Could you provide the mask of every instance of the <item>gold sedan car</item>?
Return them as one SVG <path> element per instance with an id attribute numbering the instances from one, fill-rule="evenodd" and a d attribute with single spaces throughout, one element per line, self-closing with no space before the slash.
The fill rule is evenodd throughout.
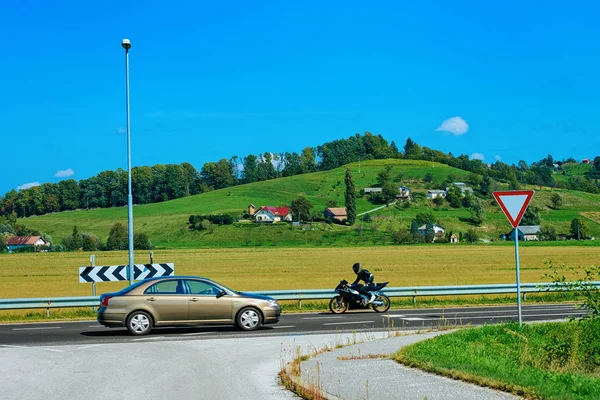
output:
<path id="1" fill-rule="evenodd" d="M 152 278 L 135 283 L 118 292 L 101 294 L 100 298 L 101 306 L 98 311 L 97 321 L 106 327 L 126 327 L 132 335 L 145 335 L 155 327 L 172 326 L 183 326 L 207 324 L 232 324 L 242 330 L 250 331 L 258 329 L 261 325 L 279 322 L 281 309 L 277 301 L 271 297 L 249 293 L 237 292 L 207 278 L 187 276 L 172 276 L 170 277 Z"/>

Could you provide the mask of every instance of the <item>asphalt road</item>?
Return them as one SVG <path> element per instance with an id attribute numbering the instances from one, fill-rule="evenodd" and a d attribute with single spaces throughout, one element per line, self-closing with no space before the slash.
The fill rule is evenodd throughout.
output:
<path id="1" fill-rule="evenodd" d="M 254 332 L 241 332 L 229 326 L 214 326 L 175 328 L 160 328 L 153 330 L 148 336 L 136 337 L 132 336 L 123 328 L 106 328 L 94 321 L 33 323 L 25 324 L 0 324 L 0 347 L 24 346 L 87 345 L 114 343 L 155 342 L 178 340 L 245 338 L 273 336 L 359 332 L 384 332 L 392 329 L 411 330 L 429 327 L 479 325 L 517 320 L 517 306 L 499 306 L 497 307 L 476 307 L 460 308 L 392 310 L 388 313 L 380 314 L 371 311 L 349 312 L 339 315 L 323 313 L 283 314 L 279 323 L 266 326 Z M 582 311 L 569 304 L 522 305 L 522 320 L 526 322 L 563 319 L 582 315 Z"/>

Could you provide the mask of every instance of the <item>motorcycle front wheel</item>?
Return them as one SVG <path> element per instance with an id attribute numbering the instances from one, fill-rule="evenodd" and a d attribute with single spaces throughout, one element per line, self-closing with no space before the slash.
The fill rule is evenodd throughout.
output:
<path id="1" fill-rule="evenodd" d="M 389 310 L 391 303 L 389 297 L 385 295 L 380 295 L 372 302 L 372 306 L 373 310 L 379 313 L 383 313 Z"/>
<path id="2" fill-rule="evenodd" d="M 329 303 L 329 307 L 332 313 L 336 314 L 340 314 L 345 312 L 348 308 L 348 303 L 340 296 L 336 296 L 331 299 Z"/>

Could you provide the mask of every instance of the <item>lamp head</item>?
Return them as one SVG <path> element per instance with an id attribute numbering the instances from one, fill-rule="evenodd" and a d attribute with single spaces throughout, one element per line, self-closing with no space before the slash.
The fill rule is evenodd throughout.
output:
<path id="1" fill-rule="evenodd" d="M 131 48 L 131 44 L 129 39 L 123 39 L 122 42 L 122 47 L 126 49 L 127 50 L 129 50 Z"/>

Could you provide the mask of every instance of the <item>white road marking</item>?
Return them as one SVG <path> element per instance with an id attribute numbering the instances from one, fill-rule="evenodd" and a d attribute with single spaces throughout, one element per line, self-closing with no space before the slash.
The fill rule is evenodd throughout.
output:
<path id="1" fill-rule="evenodd" d="M 166 337 L 162 336 L 153 336 L 151 337 L 147 337 L 143 338 L 131 339 L 134 341 L 153 340 L 166 339 L 167 339 Z"/>
<path id="2" fill-rule="evenodd" d="M 374 321 L 356 321 L 352 322 L 348 322 L 330 323 L 324 323 L 323 325 L 327 326 L 332 325 L 341 325 L 356 324 L 360 324 L 371 323 L 372 324 L 376 322 Z"/>
<path id="3" fill-rule="evenodd" d="M 401 317 L 401 319 L 409 321 L 424 321 L 428 319 L 417 317 Z"/>
<path id="4" fill-rule="evenodd" d="M 195 332 L 182 334 L 183 336 L 187 336 L 202 335 L 214 333 L 216 333 L 212 331 L 210 332 Z"/>
<path id="5" fill-rule="evenodd" d="M 82 346 L 77 348 L 76 350 L 82 350 L 95 347 L 102 345 L 100 344 L 91 344 L 93 345 Z"/>
<path id="6" fill-rule="evenodd" d="M 57 329 L 61 329 L 61 327 L 32 327 L 30 328 L 15 328 L 11 329 L 14 331 L 33 330 L 38 330 Z"/>
<path id="7" fill-rule="evenodd" d="M 306 320 L 310 320 L 327 319 L 339 319 L 344 318 L 341 316 L 328 316 L 324 317 L 305 317 L 300 319 Z"/>
<path id="8" fill-rule="evenodd" d="M 8 345 L 0 345 L 0 347 L 12 348 L 27 349 L 31 350 L 35 350 L 39 349 L 53 352 L 57 352 L 62 353 L 63 351 L 50 348 L 40 347 L 35 347 L 31 346 L 31 347 L 26 346 Z"/>
<path id="9" fill-rule="evenodd" d="M 272 328 L 277 329 L 293 328 L 296 326 L 294 325 L 289 325 L 287 326 L 275 326 Z"/>

